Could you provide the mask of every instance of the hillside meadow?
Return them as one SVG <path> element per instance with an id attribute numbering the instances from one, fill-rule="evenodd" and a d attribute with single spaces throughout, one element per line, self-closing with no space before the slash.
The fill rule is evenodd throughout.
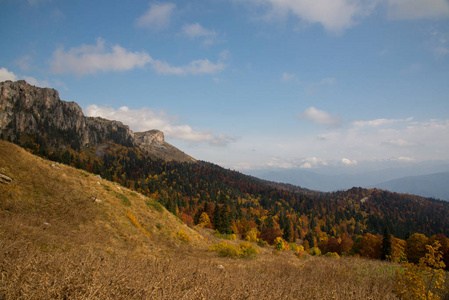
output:
<path id="1" fill-rule="evenodd" d="M 154 200 L 128 189 L 81 170 L 39 158 L 10 143 L 0 141 L 0 173 L 12 180 L 0 183 L 0 299 L 362 299 L 394 299 L 395 272 L 402 267 L 397 264 L 351 257 L 336 258 L 304 255 L 302 259 L 298 258 L 293 251 L 274 251 L 273 247 L 259 247 L 255 242 L 251 245 L 258 250 L 257 256 L 245 259 L 239 258 L 219 257 L 216 252 L 208 250 L 211 245 L 222 242 L 209 229 L 188 227 Z M 232 245 L 238 245 L 243 241 L 226 241 Z"/>

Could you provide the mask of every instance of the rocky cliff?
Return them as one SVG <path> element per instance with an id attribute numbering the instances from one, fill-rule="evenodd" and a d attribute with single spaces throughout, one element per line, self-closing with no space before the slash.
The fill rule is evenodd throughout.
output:
<path id="1" fill-rule="evenodd" d="M 135 133 L 126 125 L 118 121 L 108 120 L 97 117 L 84 117 L 81 107 L 74 102 L 68 102 L 60 100 L 58 91 L 52 89 L 35 87 L 23 81 L 6 81 L 0 83 L 0 138 L 7 139 L 17 143 L 29 136 L 43 138 L 49 144 L 54 146 L 67 145 L 75 149 L 90 147 L 95 147 L 103 143 L 111 142 L 130 147 L 136 146 L 148 151 L 154 156 L 168 160 L 174 159 L 180 161 L 194 162 L 195 160 L 178 149 L 165 142 L 163 133 L 158 130 L 152 130 L 140 133 Z"/>

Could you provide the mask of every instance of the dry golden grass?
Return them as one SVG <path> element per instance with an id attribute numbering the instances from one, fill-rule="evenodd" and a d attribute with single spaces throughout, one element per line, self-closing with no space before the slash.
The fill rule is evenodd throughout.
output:
<path id="1" fill-rule="evenodd" d="M 256 259 L 235 259 L 220 257 L 207 250 L 210 244 L 221 242 L 205 229 L 199 229 L 199 233 L 187 227 L 152 200 L 113 183 L 105 181 L 83 171 L 61 165 L 52 168 L 53 163 L 33 156 L 12 144 L 0 141 L 0 172 L 12 178 L 12 184 L 0 184 L 0 299 L 393 299 L 394 265 L 381 262 L 350 258 L 334 258 L 314 257 L 299 259 L 290 251 L 282 251 L 277 255 L 272 255 L 272 248 L 258 248 L 259 253 Z M 179 231 L 191 238 L 188 243 L 181 241 Z M 242 241 L 227 241 L 236 245 Z M 101 200 L 98 204 L 94 199 Z"/>

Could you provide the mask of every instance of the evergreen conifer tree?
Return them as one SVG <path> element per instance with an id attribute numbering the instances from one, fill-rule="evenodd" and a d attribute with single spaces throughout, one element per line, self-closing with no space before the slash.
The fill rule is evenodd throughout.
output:
<path id="1" fill-rule="evenodd" d="M 391 254 L 392 253 L 391 234 L 388 226 L 386 226 L 384 232 L 382 241 L 381 260 L 390 260 Z"/>

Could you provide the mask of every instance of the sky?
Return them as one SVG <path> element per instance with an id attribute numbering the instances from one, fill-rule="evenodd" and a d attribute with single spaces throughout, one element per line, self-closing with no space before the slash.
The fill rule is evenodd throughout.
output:
<path id="1" fill-rule="evenodd" d="M 167 141 L 195 158 L 244 172 L 253 170 L 274 168 L 316 170 L 327 167 L 342 170 L 356 170 L 368 165 L 377 166 L 421 164 L 430 161 L 449 161 L 449 0 L 279 0 L 108 1 L 20 0 L 0 0 L 0 81 L 25 79 L 29 84 L 57 89 L 62 100 L 78 102 L 87 116 L 98 116 L 121 121 L 136 132 L 154 129 L 162 130 Z"/>

